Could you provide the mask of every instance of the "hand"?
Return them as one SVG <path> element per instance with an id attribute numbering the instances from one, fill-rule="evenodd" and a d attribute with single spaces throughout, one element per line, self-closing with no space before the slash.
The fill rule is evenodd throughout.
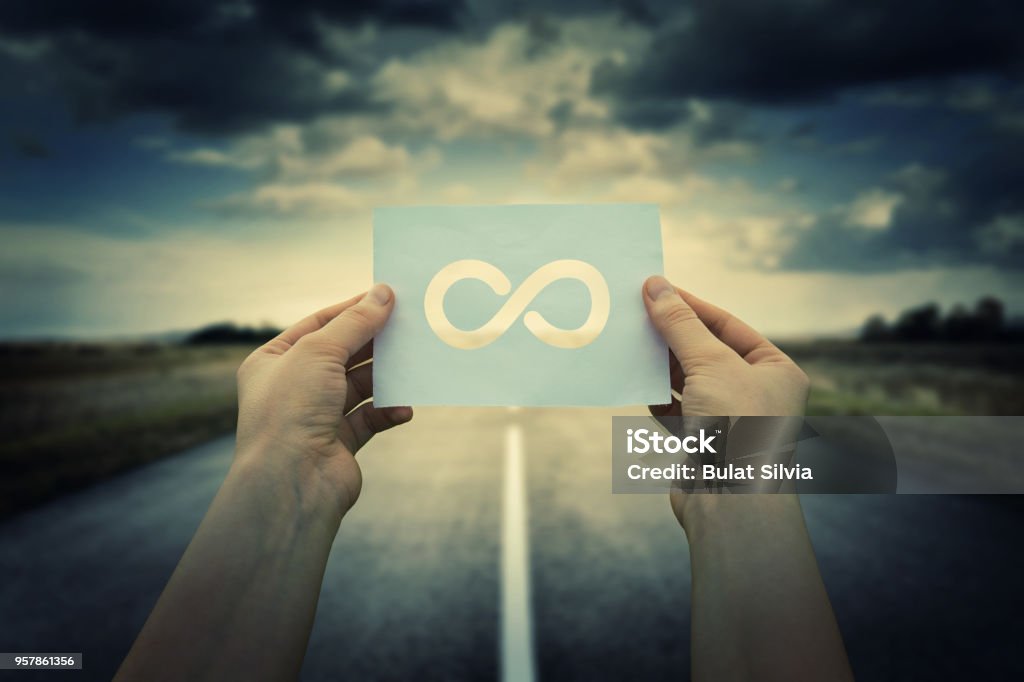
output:
<path id="1" fill-rule="evenodd" d="M 651 406 L 652 415 L 717 416 L 800 416 L 804 414 L 809 386 L 808 377 L 787 355 L 752 328 L 726 311 L 677 288 L 665 279 L 657 276 L 646 280 L 644 300 L 651 320 L 671 350 L 670 371 L 672 390 L 682 395 L 666 406 Z"/>
<path id="2" fill-rule="evenodd" d="M 118 674 L 117 680 L 194 679 L 298 680 L 313 621 L 326 565 L 342 516 L 357 501 L 361 486 L 361 473 L 353 455 L 376 433 L 412 419 L 410 407 L 377 408 L 369 401 L 372 384 L 372 341 L 388 319 L 394 305 L 393 292 L 385 285 L 377 285 L 368 292 L 309 316 L 252 353 L 238 370 L 239 410 L 236 456 L 229 473 Z"/>
<path id="3" fill-rule="evenodd" d="M 653 416 L 800 416 L 804 414 L 809 387 L 808 377 L 787 355 L 752 328 L 729 313 L 674 286 L 662 277 L 654 276 L 645 281 L 644 300 L 651 320 L 670 348 L 670 378 L 674 395 L 671 404 L 650 407 Z M 688 495 L 675 488 L 671 496 L 673 510 L 680 521 L 693 521 L 696 513 L 687 502 L 701 497 L 702 510 L 722 497 L 717 495 Z M 767 505 L 789 505 L 796 502 L 780 495 L 778 500 L 761 501 Z M 754 503 L 738 502 L 730 503 L 730 512 Z"/>
<path id="4" fill-rule="evenodd" d="M 372 373 L 372 340 L 388 320 L 394 305 L 393 291 L 380 283 L 370 291 L 320 311 L 299 322 L 252 353 L 238 370 L 239 409 L 236 466 L 246 470 L 255 484 L 269 486 L 298 498 L 286 501 L 301 510 L 326 511 L 336 523 L 355 504 L 361 490 L 361 473 L 354 455 L 375 434 L 412 419 L 411 407 L 378 408 L 365 400 L 371 397 Z"/>
<path id="5" fill-rule="evenodd" d="M 693 494 L 674 487 L 670 494 L 671 507 L 689 539 L 692 588 L 692 679 L 853 679 L 841 637 L 819 573 L 797 494 Z M 671 350 L 670 369 L 672 388 L 679 398 L 664 406 L 651 406 L 652 415 L 724 417 L 804 415 L 809 386 L 807 376 L 781 351 L 753 329 L 725 311 L 671 285 L 661 276 L 646 281 L 643 296 L 651 319 Z M 792 443 L 794 420 L 770 420 L 765 436 L 779 443 Z M 786 646 L 789 641 L 815 642 L 799 649 Z"/>

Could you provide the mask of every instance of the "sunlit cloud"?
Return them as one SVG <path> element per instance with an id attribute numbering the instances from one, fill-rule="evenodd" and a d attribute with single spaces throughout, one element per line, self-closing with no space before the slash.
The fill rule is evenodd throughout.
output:
<path id="1" fill-rule="evenodd" d="M 868 230 L 885 230 L 891 225 L 893 212 L 903 200 L 903 196 L 897 193 L 876 188 L 871 188 L 860 193 L 845 209 L 844 224 Z"/>
<path id="2" fill-rule="evenodd" d="M 400 129 L 431 134 L 442 140 L 503 135 L 519 135 L 536 138 L 549 136 L 569 120 L 605 120 L 609 114 L 608 105 L 590 94 L 592 69 L 605 59 L 623 63 L 642 48 L 647 38 L 642 30 L 622 26 L 613 16 L 592 19 L 536 24 L 507 23 L 495 28 L 483 42 L 455 38 L 407 58 L 387 60 L 372 79 L 373 98 L 395 106 L 392 122 Z"/>

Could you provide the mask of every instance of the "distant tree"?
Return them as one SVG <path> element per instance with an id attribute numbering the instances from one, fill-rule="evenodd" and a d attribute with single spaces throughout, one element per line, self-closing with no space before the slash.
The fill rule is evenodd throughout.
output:
<path id="1" fill-rule="evenodd" d="M 1005 340 L 1013 342 L 1024 342 L 1024 317 L 1018 316 L 1008 320 L 1005 326 L 1005 330 L 1003 336 Z"/>
<path id="2" fill-rule="evenodd" d="M 939 306 L 933 302 L 904 311 L 898 318 L 893 328 L 895 339 L 906 341 L 930 341 L 938 339 L 941 319 Z"/>
<path id="3" fill-rule="evenodd" d="M 968 343 L 1017 342 L 1024 341 L 1024 319 L 1018 318 L 1007 321 L 1004 303 L 996 297 L 987 296 L 978 300 L 972 311 L 962 304 L 955 304 L 944 318 L 937 304 L 931 303 L 906 310 L 890 326 L 881 315 L 873 315 L 862 326 L 859 339 L 864 342 L 915 342 L 944 341 L 956 343 Z"/>
<path id="4" fill-rule="evenodd" d="M 883 316 L 877 314 L 870 317 L 863 325 L 860 334 L 860 340 L 864 342 L 878 342 L 890 340 L 892 336 L 888 325 Z"/>
<path id="5" fill-rule="evenodd" d="M 233 323 L 225 322 L 206 326 L 188 335 L 183 342 L 187 345 L 245 344 L 255 345 L 264 343 L 280 333 L 279 329 L 267 326 L 257 328 L 249 327 L 239 327 Z"/>
<path id="6" fill-rule="evenodd" d="M 943 332 L 942 337 L 950 341 L 961 342 L 970 340 L 977 335 L 977 326 L 975 318 L 963 304 L 956 304 L 949 312 L 943 324 Z"/>
<path id="7" fill-rule="evenodd" d="M 1004 304 L 997 298 L 990 296 L 980 298 L 976 305 L 974 316 L 977 323 L 979 337 L 983 340 L 995 340 L 1003 333 L 1005 326 L 1005 317 Z"/>

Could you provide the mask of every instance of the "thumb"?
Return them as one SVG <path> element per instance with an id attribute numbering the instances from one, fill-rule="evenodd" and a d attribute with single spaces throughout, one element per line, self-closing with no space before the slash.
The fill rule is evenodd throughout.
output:
<path id="1" fill-rule="evenodd" d="M 674 286 L 666 278 L 654 276 L 645 281 L 644 300 L 648 314 L 654 325 L 680 363 L 684 373 L 691 373 L 696 366 L 722 360 L 730 351 L 708 328 L 693 309 L 680 295 Z"/>
<path id="2" fill-rule="evenodd" d="M 316 338 L 316 347 L 326 349 L 339 363 L 346 364 L 353 355 L 373 338 L 382 328 L 390 316 L 394 306 L 394 297 L 391 288 L 385 284 L 376 284 L 354 305 L 346 309 L 322 328 L 307 336 Z"/>

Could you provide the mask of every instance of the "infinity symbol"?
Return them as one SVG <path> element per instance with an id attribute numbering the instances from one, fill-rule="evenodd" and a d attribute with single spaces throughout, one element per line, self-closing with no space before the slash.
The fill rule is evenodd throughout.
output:
<path id="1" fill-rule="evenodd" d="M 455 283 L 464 279 L 476 279 L 484 282 L 499 296 L 509 295 L 511 283 L 505 274 L 492 264 L 479 260 L 461 260 L 449 264 L 437 273 L 427 287 L 424 300 L 424 309 L 427 321 L 434 333 L 444 342 L 453 347 L 466 350 L 478 349 L 490 344 L 506 332 L 534 298 L 548 285 L 560 279 L 577 279 L 587 286 L 591 300 L 589 316 L 580 327 L 568 331 L 550 324 L 539 312 L 529 310 L 522 319 L 528 330 L 541 341 L 556 347 L 570 349 L 583 347 L 594 341 L 604 329 L 610 310 L 610 298 L 607 285 L 602 275 L 594 266 L 579 260 L 560 260 L 549 263 L 536 270 L 517 288 L 493 317 L 481 327 L 473 330 L 462 330 L 451 324 L 444 312 L 444 299 L 449 288 Z"/>

